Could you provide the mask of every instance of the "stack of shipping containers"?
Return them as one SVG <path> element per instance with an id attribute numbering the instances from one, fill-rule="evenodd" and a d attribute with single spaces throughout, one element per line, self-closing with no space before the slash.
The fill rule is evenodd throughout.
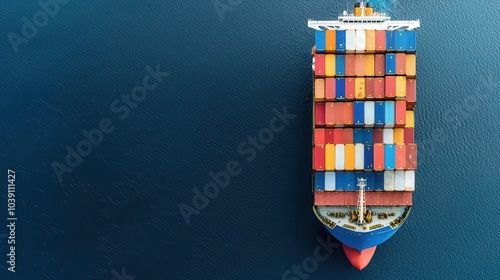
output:
<path id="1" fill-rule="evenodd" d="M 315 64 L 313 89 L 314 99 L 313 167 L 314 175 L 315 201 L 316 205 L 323 204 L 355 205 L 357 198 L 357 178 L 367 178 L 366 195 L 367 203 L 380 204 L 411 204 L 411 193 L 415 188 L 415 174 L 417 154 L 417 146 L 414 141 L 416 90 L 416 31 L 356 30 L 317 30 L 313 53 Z"/>

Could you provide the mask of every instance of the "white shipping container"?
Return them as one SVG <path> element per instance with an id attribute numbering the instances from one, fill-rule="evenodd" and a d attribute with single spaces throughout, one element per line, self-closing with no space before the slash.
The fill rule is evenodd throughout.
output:
<path id="1" fill-rule="evenodd" d="M 408 170 L 406 171 L 405 172 L 405 181 L 404 190 L 407 191 L 414 191 L 415 189 L 415 171 L 413 170 Z"/>
<path id="2" fill-rule="evenodd" d="M 325 172 L 325 191 L 331 191 L 335 190 L 335 172 Z"/>
<path id="3" fill-rule="evenodd" d="M 394 191 L 395 189 L 395 171 L 385 171 L 384 174 L 384 191 Z"/>
<path id="4" fill-rule="evenodd" d="M 365 127 L 372 127 L 374 126 L 375 118 L 375 103 L 372 101 L 367 101 L 365 102 L 364 103 L 364 117 Z"/>
<path id="5" fill-rule="evenodd" d="M 356 34 L 355 30 L 346 30 L 346 52 L 354 52 L 356 48 Z"/>
<path id="6" fill-rule="evenodd" d="M 404 191 L 405 183 L 405 171 L 401 170 L 397 171 L 395 171 L 395 190 L 398 191 Z"/>
<path id="7" fill-rule="evenodd" d="M 390 128 L 384 128 L 383 131 L 383 143 L 386 144 L 394 144 L 394 139 L 393 132 L 394 130 Z"/>
<path id="8" fill-rule="evenodd" d="M 345 158 L 345 151 L 344 144 L 339 144 L 335 145 L 336 150 L 335 153 L 335 169 L 338 170 L 344 170 L 345 166 L 344 162 Z"/>
<path id="9" fill-rule="evenodd" d="M 358 144 L 355 144 L 355 170 L 364 170 L 364 144 Z"/>
<path id="10" fill-rule="evenodd" d="M 365 51 L 366 43 L 366 34 L 365 30 L 357 30 L 356 33 L 356 43 L 355 41 L 356 47 L 355 45 L 357 54 L 358 53 L 362 53 Z"/>

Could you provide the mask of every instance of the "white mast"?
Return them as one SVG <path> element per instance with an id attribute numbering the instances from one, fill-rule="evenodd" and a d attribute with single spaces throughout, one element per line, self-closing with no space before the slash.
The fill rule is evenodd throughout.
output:
<path id="1" fill-rule="evenodd" d="M 358 224 L 364 224 L 364 213 L 366 208 L 365 193 L 364 187 L 366 186 L 366 179 L 364 178 L 357 178 L 358 180 L 359 191 L 358 196 L 357 210 L 358 218 Z"/>

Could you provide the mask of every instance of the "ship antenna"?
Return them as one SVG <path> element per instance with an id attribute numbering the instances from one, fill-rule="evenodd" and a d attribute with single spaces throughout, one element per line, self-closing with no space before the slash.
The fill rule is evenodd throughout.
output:
<path id="1" fill-rule="evenodd" d="M 358 196 L 357 210 L 358 214 L 358 224 L 364 224 L 364 215 L 366 208 L 365 194 L 365 190 L 364 188 L 366 185 L 366 178 L 357 178 L 358 180 L 359 191 Z"/>

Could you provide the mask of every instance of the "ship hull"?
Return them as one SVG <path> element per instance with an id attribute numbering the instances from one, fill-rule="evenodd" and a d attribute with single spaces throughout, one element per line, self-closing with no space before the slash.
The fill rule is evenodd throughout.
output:
<path id="1" fill-rule="evenodd" d="M 329 232 L 333 236 L 342 243 L 361 252 L 362 251 L 378 245 L 386 241 L 399 229 L 401 225 L 393 229 L 389 226 L 372 231 L 368 232 L 358 232 L 354 231 L 338 226 L 334 227 L 333 229 L 325 225 L 324 226 Z"/>

